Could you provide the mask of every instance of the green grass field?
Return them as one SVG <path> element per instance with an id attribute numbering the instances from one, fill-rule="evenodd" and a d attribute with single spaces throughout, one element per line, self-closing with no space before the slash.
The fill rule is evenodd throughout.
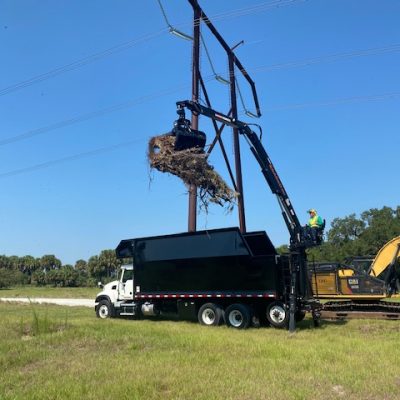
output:
<path id="1" fill-rule="evenodd" d="M 95 287 L 87 288 L 89 287 L 79 287 L 75 288 L 67 287 L 63 288 L 59 287 L 52 287 L 48 286 L 44 287 L 40 287 L 28 285 L 24 286 L 20 286 L 7 289 L 0 289 L 0 297 L 26 297 L 57 298 L 80 298 L 95 299 L 96 294 L 101 290 Z"/>
<path id="2" fill-rule="evenodd" d="M 394 399 L 400 399 L 400 345 L 400 321 L 375 321 L 323 322 L 321 328 L 313 328 L 310 320 L 303 321 L 294 335 L 282 330 L 263 328 L 240 331 L 229 329 L 223 326 L 211 328 L 188 322 L 143 320 L 139 321 L 119 319 L 101 320 L 95 318 L 94 310 L 78 307 L 40 306 L 0 303 L 0 399 L 153 399 Z"/>

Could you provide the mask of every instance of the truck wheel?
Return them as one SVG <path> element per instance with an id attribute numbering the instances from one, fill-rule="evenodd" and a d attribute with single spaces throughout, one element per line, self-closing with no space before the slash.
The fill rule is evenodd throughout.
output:
<path id="1" fill-rule="evenodd" d="M 96 309 L 96 315 L 97 317 L 102 319 L 111 318 L 113 315 L 113 309 L 111 303 L 107 300 L 101 300 L 97 306 Z"/>
<path id="2" fill-rule="evenodd" d="M 198 314 L 198 319 L 200 324 L 208 326 L 213 326 L 220 325 L 224 318 L 224 314 L 223 310 L 219 305 L 211 303 L 206 303 L 200 307 Z"/>
<path id="3" fill-rule="evenodd" d="M 289 317 L 289 313 L 286 309 L 283 303 L 279 302 L 275 302 L 270 304 L 267 308 L 266 312 L 266 316 L 268 321 L 273 327 L 280 328 L 284 328 L 287 324 Z"/>
<path id="4" fill-rule="evenodd" d="M 225 312 L 225 317 L 226 323 L 228 327 L 232 327 L 238 329 L 247 329 L 249 326 L 252 318 L 251 311 L 249 307 L 243 304 L 233 304 L 228 306 Z"/>
<path id="5" fill-rule="evenodd" d="M 295 321 L 298 322 L 302 322 L 306 315 L 306 312 L 298 310 L 297 312 L 296 310 L 295 317 Z"/>

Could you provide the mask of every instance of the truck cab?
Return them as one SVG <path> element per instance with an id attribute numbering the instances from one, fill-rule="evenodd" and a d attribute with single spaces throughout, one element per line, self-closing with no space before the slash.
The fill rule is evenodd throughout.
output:
<path id="1" fill-rule="evenodd" d="M 120 271 L 118 280 L 102 285 L 102 291 L 97 294 L 95 302 L 95 310 L 98 317 L 103 319 L 116 316 L 117 315 L 128 315 L 132 316 L 136 315 L 135 309 L 134 296 L 133 269 L 134 269 L 132 264 L 128 265 L 122 265 Z"/>

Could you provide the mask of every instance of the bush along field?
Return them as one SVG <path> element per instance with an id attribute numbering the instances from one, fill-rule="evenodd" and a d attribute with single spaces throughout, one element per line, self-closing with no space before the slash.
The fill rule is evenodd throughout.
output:
<path id="1" fill-rule="evenodd" d="M 255 328 L 244 331 L 230 329 L 224 326 L 210 328 L 187 322 L 164 320 L 97 319 L 92 309 L 0 303 L 0 368 L 0 399 L 14 399 L 155 399 L 396 399 L 400 398 L 400 373 L 399 356 L 400 325 L 398 321 L 354 320 L 347 322 L 322 322 L 321 328 L 314 328 L 311 320 L 307 319 L 298 325 L 297 333 L 290 335 L 287 331 L 270 328 Z"/>

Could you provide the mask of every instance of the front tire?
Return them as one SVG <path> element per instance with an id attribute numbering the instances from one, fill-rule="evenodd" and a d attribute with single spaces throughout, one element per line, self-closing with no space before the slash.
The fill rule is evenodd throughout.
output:
<path id="1" fill-rule="evenodd" d="M 275 302 L 270 304 L 267 308 L 266 312 L 266 316 L 268 321 L 273 327 L 278 328 L 283 328 L 287 326 L 288 321 L 289 317 L 289 313 L 284 304 L 280 302 Z"/>
<path id="2" fill-rule="evenodd" d="M 251 309 L 247 306 L 243 304 L 233 304 L 228 306 L 225 312 L 225 318 L 227 326 L 238 329 L 246 329 L 250 326 L 252 316 Z"/>
<path id="3" fill-rule="evenodd" d="M 105 319 L 113 317 L 113 307 L 111 303 L 107 300 L 101 300 L 97 306 L 96 309 L 96 316 L 101 319 Z"/>
<path id="4" fill-rule="evenodd" d="M 198 320 L 201 325 L 210 326 L 215 326 L 220 325 L 223 321 L 224 317 L 224 313 L 222 308 L 218 305 L 213 303 L 206 303 L 199 308 L 198 315 Z"/>

